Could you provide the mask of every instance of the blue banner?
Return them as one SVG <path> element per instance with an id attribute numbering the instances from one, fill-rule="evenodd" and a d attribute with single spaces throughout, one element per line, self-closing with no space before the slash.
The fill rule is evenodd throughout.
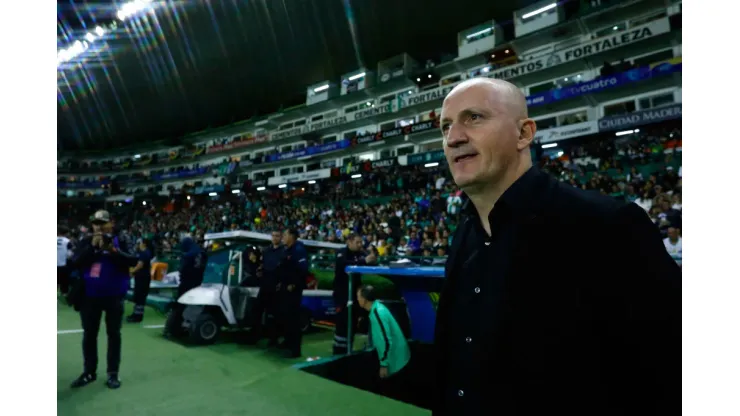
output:
<path id="1" fill-rule="evenodd" d="M 548 91 L 527 97 L 527 106 L 532 106 L 545 105 L 557 101 L 591 93 L 597 93 L 612 88 L 649 79 L 656 76 L 659 76 L 681 71 L 682 64 L 667 62 L 653 67 L 649 66 L 640 67 L 621 73 L 608 76 L 600 77 L 590 81 L 582 82 L 566 87 Z"/>
<path id="2" fill-rule="evenodd" d="M 195 194 L 201 194 L 215 192 L 223 192 L 225 189 L 224 185 L 210 185 L 208 186 L 204 186 L 195 188 Z"/>
<path id="3" fill-rule="evenodd" d="M 273 162 L 287 160 L 307 156 L 330 152 L 332 151 L 344 149 L 349 147 L 351 142 L 348 138 L 340 141 L 330 143 L 322 145 L 308 147 L 303 149 L 282 153 L 265 156 L 265 162 Z"/>
<path id="4" fill-rule="evenodd" d="M 201 167 L 199 168 L 180 171 L 164 173 L 165 174 L 152 175 L 152 179 L 157 180 L 173 179 L 184 178 L 202 175 L 209 171 L 209 167 Z"/>
<path id="5" fill-rule="evenodd" d="M 111 183 L 107 180 L 102 181 L 78 182 L 58 182 L 57 185 L 58 188 L 67 189 L 91 189 L 100 188 L 104 185 Z"/>

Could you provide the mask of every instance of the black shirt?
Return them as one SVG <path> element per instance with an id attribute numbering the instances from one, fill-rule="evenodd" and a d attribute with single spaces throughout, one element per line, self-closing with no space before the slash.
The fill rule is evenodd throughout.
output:
<path id="1" fill-rule="evenodd" d="M 263 249 L 263 275 L 260 281 L 260 287 L 266 290 L 274 291 L 278 282 L 278 278 L 276 273 L 281 263 L 284 259 L 285 254 L 285 250 L 284 246 L 280 245 L 276 248 L 271 245 Z"/>
<path id="2" fill-rule="evenodd" d="M 335 265 L 335 277 L 333 283 L 333 299 L 336 306 L 345 306 L 348 300 L 349 288 L 349 276 L 345 270 L 348 265 L 365 265 L 365 253 L 361 251 L 352 252 L 347 246 L 337 251 Z M 361 286 L 361 278 L 360 274 L 355 273 L 352 275 L 353 291 L 353 300 L 356 304 L 357 300 L 356 291 Z"/>
<path id="3" fill-rule="evenodd" d="M 500 326 L 496 319 L 500 314 L 495 311 L 503 306 L 502 296 L 508 263 L 513 256 L 513 239 L 518 231 L 520 217 L 527 215 L 528 194 L 535 171 L 531 168 L 504 193 L 488 216 L 492 235 L 488 236 L 472 203 L 468 200 L 463 207 L 462 212 L 470 223 L 464 235 L 459 236 L 462 240 L 451 273 L 456 274 L 456 284 L 450 300 L 449 332 L 445 341 L 448 355 L 444 399 L 444 408 L 455 409 L 457 414 L 477 414 L 477 409 L 486 408 L 492 395 L 505 394 L 506 384 L 502 383 L 501 390 L 494 392 L 480 390 L 483 385 L 490 386 L 495 374 L 486 374 L 491 368 L 490 360 L 495 354 Z M 493 317 L 481 320 L 480 316 Z"/>

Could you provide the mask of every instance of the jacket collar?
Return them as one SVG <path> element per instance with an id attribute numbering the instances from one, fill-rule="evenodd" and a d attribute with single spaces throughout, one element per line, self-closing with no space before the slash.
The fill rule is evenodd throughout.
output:
<path id="1" fill-rule="evenodd" d="M 547 180 L 547 174 L 543 172 L 535 166 L 532 166 L 503 193 L 496 205 L 502 205 L 516 217 L 530 218 L 538 214 L 541 200 L 542 200 L 542 186 Z M 478 214 L 473 203 L 472 203 L 467 195 L 463 193 L 464 202 L 461 211 L 464 215 L 476 218 Z"/>

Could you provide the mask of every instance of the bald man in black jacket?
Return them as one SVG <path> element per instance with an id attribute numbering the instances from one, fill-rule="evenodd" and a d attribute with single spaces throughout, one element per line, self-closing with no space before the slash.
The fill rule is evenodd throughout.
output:
<path id="1" fill-rule="evenodd" d="M 564 184 L 532 166 L 530 147 L 536 131 L 535 121 L 529 119 L 523 94 L 509 82 L 478 78 L 458 84 L 444 100 L 441 118 L 445 154 L 454 180 L 466 195 L 461 224 L 456 230 L 446 266 L 446 283 L 440 297 L 435 336 L 437 379 L 433 415 L 535 415 L 554 414 L 591 416 L 622 415 L 676 415 L 681 413 L 681 272 L 662 244 L 659 231 L 641 208 Z"/>

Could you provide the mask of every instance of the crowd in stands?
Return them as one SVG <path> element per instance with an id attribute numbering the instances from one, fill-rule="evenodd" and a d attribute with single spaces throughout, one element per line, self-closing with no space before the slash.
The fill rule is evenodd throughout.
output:
<path id="1" fill-rule="evenodd" d="M 181 198 L 169 201 L 167 207 L 135 204 L 135 215 L 126 225 L 128 234 L 134 238 L 144 236 L 154 239 L 160 249 L 175 249 L 181 232 L 187 232 L 201 240 L 206 233 L 233 230 L 245 230 L 266 233 L 273 230 L 294 227 L 299 229 L 302 238 L 331 242 L 342 242 L 350 232 L 359 232 L 380 256 L 445 256 L 458 222 L 463 199 L 442 162 L 438 167 L 426 168 L 420 165 L 379 168 L 363 173 L 361 178 L 352 179 L 348 174 L 319 181 L 315 184 L 260 192 L 254 191 L 233 195 L 228 193 L 217 198 Z M 560 143 L 554 154 L 538 154 L 536 164 L 565 183 L 625 201 L 634 202 L 643 208 L 666 236 L 681 229 L 681 136 L 680 123 L 669 125 L 662 125 L 624 136 L 603 135 L 598 139 L 570 140 Z"/>

